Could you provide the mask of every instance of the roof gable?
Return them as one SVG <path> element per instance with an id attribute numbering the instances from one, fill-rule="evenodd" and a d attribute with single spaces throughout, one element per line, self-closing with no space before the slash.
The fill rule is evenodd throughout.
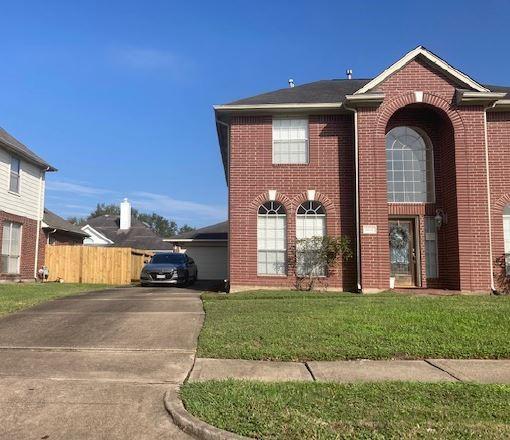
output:
<path id="1" fill-rule="evenodd" d="M 466 87 L 481 92 L 488 92 L 488 89 L 471 78 L 467 75 L 450 65 L 445 61 L 427 49 L 422 46 L 419 46 L 405 55 L 385 70 L 354 93 L 355 95 L 369 92 L 375 88 L 390 76 L 400 70 L 409 63 L 419 57 L 423 58 L 428 62 L 445 73 L 446 74 Z"/>

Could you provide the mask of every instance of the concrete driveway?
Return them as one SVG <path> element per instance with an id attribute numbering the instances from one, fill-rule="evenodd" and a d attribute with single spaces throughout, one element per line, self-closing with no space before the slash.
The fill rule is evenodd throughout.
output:
<path id="1" fill-rule="evenodd" d="M 172 439 L 189 438 L 173 425 L 163 405 L 163 396 L 168 387 L 183 382 L 193 364 L 197 338 L 204 318 L 200 291 L 181 288 L 121 288 L 105 291 L 86 293 L 53 301 L 0 319 L 0 438 L 19 439 Z"/>

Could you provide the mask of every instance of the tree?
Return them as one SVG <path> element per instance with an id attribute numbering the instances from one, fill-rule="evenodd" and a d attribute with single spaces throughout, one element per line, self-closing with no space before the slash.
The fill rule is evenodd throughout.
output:
<path id="1" fill-rule="evenodd" d="M 67 218 L 67 221 L 77 226 L 84 226 L 87 222 L 87 218 L 74 216 L 75 217 L 71 217 Z"/>
<path id="2" fill-rule="evenodd" d="M 196 228 L 193 227 L 188 225 L 189 224 L 185 224 L 179 228 L 178 233 L 178 234 L 182 234 L 182 233 L 194 231 Z"/>
<path id="3" fill-rule="evenodd" d="M 157 234 L 162 237 L 169 237 L 177 234 L 177 225 L 175 221 L 167 219 L 153 212 L 152 214 L 138 213 L 136 216 L 137 219 L 145 223 L 151 230 Z"/>
<path id="4" fill-rule="evenodd" d="M 179 228 L 175 221 L 166 218 L 154 212 L 151 214 L 145 213 L 141 213 L 136 209 L 132 208 L 132 217 L 144 223 L 154 232 L 161 237 L 169 237 L 184 232 L 195 230 L 190 226 L 185 224 Z M 86 224 L 86 220 L 104 215 L 120 215 L 120 206 L 115 204 L 98 203 L 95 210 L 91 212 L 87 219 L 72 218 L 77 222 L 81 222 L 80 226 Z"/>
<path id="5" fill-rule="evenodd" d="M 317 236 L 297 240 L 294 249 L 294 253 L 289 257 L 290 263 L 294 266 L 296 273 L 296 286 L 298 290 L 313 290 L 317 281 L 321 280 L 322 284 L 326 283 L 326 278 L 322 278 L 336 265 L 342 260 L 346 261 L 351 259 L 353 255 L 349 238 L 344 236 Z"/>

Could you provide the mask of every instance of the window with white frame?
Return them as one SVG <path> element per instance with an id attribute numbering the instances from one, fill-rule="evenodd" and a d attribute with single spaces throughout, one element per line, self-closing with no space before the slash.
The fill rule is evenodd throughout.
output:
<path id="1" fill-rule="evenodd" d="M 437 225 L 434 217 L 425 217 L 425 252 L 426 274 L 426 278 L 438 278 L 438 256 L 437 233 Z"/>
<path id="2" fill-rule="evenodd" d="M 20 178 L 21 162 L 19 158 L 15 156 L 11 156 L 10 175 L 9 190 L 16 193 L 19 193 Z"/>
<path id="3" fill-rule="evenodd" d="M 274 201 L 270 201 L 261 205 L 258 210 L 257 227 L 258 272 L 261 275 L 285 275 L 287 271 L 286 227 L 286 212 L 284 207 L 281 203 Z"/>
<path id="4" fill-rule="evenodd" d="M 504 242 L 504 246 L 506 273 L 507 276 L 510 276 L 510 205 L 506 205 L 503 212 L 503 224 Z"/>
<path id="5" fill-rule="evenodd" d="M 308 163 L 308 118 L 273 118 L 273 164 L 304 164 Z"/>
<path id="6" fill-rule="evenodd" d="M 409 127 L 402 126 L 392 129 L 386 136 L 387 179 L 388 202 L 410 202 L 419 203 L 434 202 L 434 181 L 432 145 L 424 133 L 417 129 Z"/>
<path id="7" fill-rule="evenodd" d="M 298 207 L 296 218 L 296 238 L 299 240 L 314 237 L 322 237 L 326 235 L 326 214 L 323 205 L 316 201 L 307 201 Z M 296 271 L 298 275 L 304 275 L 306 271 L 306 256 L 300 251 L 298 242 L 297 249 L 297 266 Z M 315 269 L 315 274 L 322 276 L 326 274 L 326 267 Z"/>
<path id="8" fill-rule="evenodd" d="M 21 224 L 10 222 L 3 222 L 2 245 L 2 273 L 9 274 L 19 274 L 20 270 L 21 237 L 21 231 L 22 227 Z"/>

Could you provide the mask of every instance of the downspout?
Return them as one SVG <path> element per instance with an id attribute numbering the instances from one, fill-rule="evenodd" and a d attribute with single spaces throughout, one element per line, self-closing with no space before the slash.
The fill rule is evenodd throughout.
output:
<path id="1" fill-rule="evenodd" d="M 216 123 L 222 125 L 226 127 L 227 133 L 227 168 L 226 177 L 228 193 L 227 201 L 228 219 L 228 229 L 227 252 L 227 276 L 230 277 L 230 242 L 231 232 L 230 230 L 231 226 L 230 217 L 230 125 L 216 118 Z M 230 287 L 230 279 L 224 280 L 225 284 L 225 289 L 226 293 L 229 293 Z"/>
<path id="2" fill-rule="evenodd" d="M 38 199 L 38 213 L 36 235 L 35 253 L 34 264 L 34 279 L 37 280 L 38 275 L 39 253 L 39 247 L 41 228 L 41 223 L 43 216 L 43 180 L 44 174 L 48 169 L 44 170 L 41 170 L 40 174 L 39 183 L 40 183 Z"/>
<path id="3" fill-rule="evenodd" d="M 360 208 L 359 179 L 359 153 L 358 130 L 358 114 L 357 109 L 349 107 L 344 103 L 344 108 L 353 112 L 354 120 L 354 136 L 355 158 L 355 212 L 356 234 L 356 256 L 357 288 L 358 292 L 362 293 L 361 261 L 360 248 L 361 235 L 360 230 Z"/>
<path id="4" fill-rule="evenodd" d="M 496 292 L 493 269 L 493 258 L 492 235 L 492 227 L 491 204 L 490 177 L 489 158 L 488 133 L 487 114 L 487 110 L 495 107 L 496 103 L 494 102 L 491 106 L 484 108 L 484 126 L 485 148 L 486 181 L 487 191 L 488 224 L 489 228 L 489 234 L 488 232 L 489 242 L 489 255 L 490 263 L 489 268 L 490 272 L 491 288 L 492 293 Z"/>

